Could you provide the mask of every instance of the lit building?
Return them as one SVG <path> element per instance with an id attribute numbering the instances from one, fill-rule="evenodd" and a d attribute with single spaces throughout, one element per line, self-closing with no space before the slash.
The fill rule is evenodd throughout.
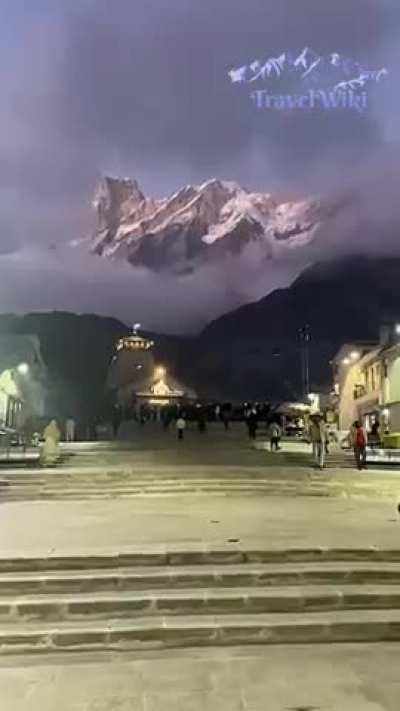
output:
<path id="1" fill-rule="evenodd" d="M 380 343 L 370 344 L 348 344 L 343 346 L 333 361 L 334 371 L 334 395 L 336 399 L 339 418 L 339 429 L 347 430 L 356 419 L 361 419 L 369 430 L 374 420 L 379 420 L 382 431 L 400 432 L 400 327 L 392 325 L 382 327 Z"/>
<path id="2" fill-rule="evenodd" d="M 141 386 L 145 382 L 154 375 L 155 365 L 153 353 L 154 342 L 152 340 L 139 336 L 136 327 L 131 334 L 122 338 L 117 342 L 112 360 L 110 366 L 108 376 L 108 387 L 116 393 L 116 399 L 119 404 L 123 405 L 127 405 L 132 398 L 132 394 L 136 392 Z"/>
<path id="3" fill-rule="evenodd" d="M 108 379 L 108 386 L 115 394 L 115 402 L 123 408 L 140 408 L 143 404 L 160 408 L 166 405 L 179 404 L 196 399 L 196 395 L 193 390 L 185 386 L 170 375 L 164 367 L 156 364 L 154 357 L 154 342 L 138 334 L 139 323 L 137 324 L 130 335 L 122 338 L 117 342 L 115 352 L 110 365 Z"/>
<path id="4" fill-rule="evenodd" d="M 46 381 L 46 368 L 41 356 L 39 339 L 32 335 L 20 335 L 9 334 L 0 336 L 0 424 L 1 428 L 20 429 L 30 417 L 42 417 L 45 411 Z"/>

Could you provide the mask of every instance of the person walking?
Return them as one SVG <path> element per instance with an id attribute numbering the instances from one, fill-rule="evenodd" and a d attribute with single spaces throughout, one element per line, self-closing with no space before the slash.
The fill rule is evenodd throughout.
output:
<path id="1" fill-rule="evenodd" d="M 56 464 L 59 458 L 59 445 L 61 437 L 61 433 L 56 420 L 54 419 L 44 428 L 43 437 L 44 441 L 41 449 L 40 460 L 41 464 L 45 466 L 52 466 Z"/>
<path id="2" fill-rule="evenodd" d="M 65 426 L 65 434 L 66 442 L 71 442 L 75 441 L 75 430 L 76 428 L 75 421 L 72 417 L 68 417 L 66 421 Z"/>
<path id="3" fill-rule="evenodd" d="M 375 448 L 379 448 L 381 442 L 380 437 L 380 424 L 378 419 L 376 418 L 373 423 L 368 437 L 368 443 L 370 447 Z"/>
<path id="4" fill-rule="evenodd" d="M 247 419 L 247 423 L 249 435 L 250 439 L 256 439 L 257 430 L 258 426 L 258 415 L 257 411 L 255 407 L 253 407 L 250 412 Z"/>
<path id="5" fill-rule="evenodd" d="M 180 414 L 176 422 L 176 427 L 178 435 L 178 440 L 183 440 L 184 436 L 184 432 L 186 428 L 186 421 L 183 415 L 181 414 Z"/>
<path id="6" fill-rule="evenodd" d="M 227 431 L 230 429 L 230 425 L 231 407 L 227 402 L 223 407 L 221 411 L 221 416 L 225 431 Z"/>
<path id="7" fill-rule="evenodd" d="M 355 462 L 358 470 L 367 469 L 366 460 L 366 449 L 368 441 L 368 436 L 366 431 L 361 422 L 358 420 L 354 422 L 349 434 L 349 439 L 354 451 Z"/>
<path id="8" fill-rule="evenodd" d="M 118 438 L 119 431 L 122 421 L 122 412 L 121 407 L 117 404 L 113 406 L 112 415 L 112 426 L 114 439 Z"/>
<path id="9" fill-rule="evenodd" d="M 201 434 L 202 433 L 206 432 L 207 427 L 206 416 L 204 409 L 199 409 L 198 414 L 198 423 L 197 421 L 198 426 L 198 430 Z"/>
<path id="10" fill-rule="evenodd" d="M 310 416 L 309 429 L 309 438 L 311 442 L 314 462 L 316 467 L 322 470 L 325 466 L 326 446 L 328 439 L 328 431 L 325 422 L 321 413 L 315 413 Z"/>
<path id="11" fill-rule="evenodd" d="M 279 445 L 282 433 L 280 425 L 275 421 L 270 423 L 268 430 L 268 433 L 270 441 L 270 447 L 271 451 L 279 451 L 280 448 Z"/>
<path id="12" fill-rule="evenodd" d="M 168 431 L 171 421 L 171 414 L 170 409 L 167 407 L 162 410 L 161 417 L 163 426 L 163 430 L 166 432 Z"/>

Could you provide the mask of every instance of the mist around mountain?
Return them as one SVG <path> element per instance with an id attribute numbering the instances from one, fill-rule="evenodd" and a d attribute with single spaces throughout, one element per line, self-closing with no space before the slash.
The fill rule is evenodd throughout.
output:
<path id="1" fill-rule="evenodd" d="M 239 401 L 248 399 L 277 401 L 302 397 L 299 329 L 308 325 L 311 334 L 310 349 L 311 388 L 327 388 L 331 382 L 331 359 L 344 342 L 377 340 L 382 320 L 400 318 L 400 258 L 378 258 L 353 257 L 313 266 L 306 270 L 289 288 L 277 290 L 258 301 L 239 308 L 212 322 L 197 337 L 186 338 L 148 333 L 156 342 L 155 360 L 196 390 L 201 398 Z M 78 419 L 90 421 L 101 411 L 104 404 L 106 374 L 116 341 L 130 329 L 119 320 L 89 314 L 79 315 L 63 312 L 47 312 L 17 316 L 10 314 L 0 316 L 0 333 L 29 333 L 39 335 L 42 354 L 49 370 L 49 401 L 55 415 L 64 417 L 71 414 Z"/>
<path id="2" fill-rule="evenodd" d="M 278 259 L 313 242 L 318 228 L 323 220 L 328 219 L 334 206 L 325 204 L 316 196 L 296 199 L 265 193 L 250 192 L 236 183 L 211 179 L 199 185 L 186 185 L 168 198 L 158 199 L 147 198 L 135 180 L 106 177 L 98 185 L 93 203 L 97 216 L 97 226 L 90 243 L 91 252 L 112 259 L 124 260 L 135 266 L 143 266 L 156 271 L 168 271 L 178 274 L 192 273 L 200 264 L 213 263 L 229 256 L 240 256 L 249 245 L 257 245 L 264 260 Z"/>
<path id="3" fill-rule="evenodd" d="M 381 321 L 400 318 L 400 258 L 371 258 L 354 256 L 330 262 L 317 264 L 304 271 L 289 288 L 275 291 L 259 301 L 242 307 L 214 321 L 203 331 L 199 340 L 202 354 L 196 368 L 205 382 L 222 382 L 227 392 L 242 398 L 270 398 L 275 399 L 301 397 L 301 356 L 299 330 L 307 325 L 311 334 L 310 349 L 311 388 L 316 389 L 328 386 L 332 379 L 330 361 L 344 342 L 378 340 Z"/>

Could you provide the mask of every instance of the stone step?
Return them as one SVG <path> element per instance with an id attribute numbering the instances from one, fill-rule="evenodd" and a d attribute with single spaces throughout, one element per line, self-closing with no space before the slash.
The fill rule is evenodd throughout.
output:
<path id="1" fill-rule="evenodd" d="M 359 585 L 400 585 L 400 563 L 363 563 L 359 562 L 343 563 L 319 563 L 253 564 L 249 563 L 233 565 L 156 566 L 73 570 L 45 570 L 40 572 L 8 573 L 0 573 L 0 596 L 14 595 L 19 596 L 37 594 L 43 595 L 97 592 L 113 592 L 194 588 L 212 589 L 217 588 L 300 586 L 304 585 L 323 586 L 327 584 L 344 586 Z"/>
<path id="2" fill-rule="evenodd" d="M 76 496 L 86 498 L 100 496 L 125 496 L 141 494 L 153 494 L 158 495 L 169 494 L 177 495 L 191 493 L 223 493 L 238 492 L 242 494 L 248 493 L 258 494 L 274 492 L 285 493 L 293 493 L 299 491 L 303 491 L 309 495 L 316 493 L 327 496 L 341 493 L 344 488 L 336 486 L 301 484 L 293 484 L 269 482 L 264 484 L 254 483 L 224 485 L 219 483 L 197 484 L 184 483 L 179 485 L 167 486 L 158 485 L 150 486 L 137 484 L 123 487 L 111 486 L 98 487 L 92 486 L 72 486 L 68 487 L 56 486 L 26 486 L 7 485 L 1 490 L 6 497 L 10 495 L 21 498 L 36 496 L 43 496 L 65 498 Z"/>
<path id="3" fill-rule="evenodd" d="M 262 485 L 277 484 L 287 486 L 292 486 L 298 484 L 310 484 L 332 486 L 352 486 L 364 488 L 392 486 L 398 485 L 400 472 L 396 477 L 392 472 L 385 472 L 385 475 L 372 472 L 354 475 L 347 477 L 342 474 L 336 476 L 334 471 L 326 469 L 315 474 L 312 468 L 300 470 L 301 475 L 290 472 L 290 476 L 285 476 L 285 469 L 279 469 L 280 476 L 272 472 L 268 476 L 257 474 L 246 476 L 223 476 L 218 473 L 204 477 L 182 475 L 174 478 L 137 476 L 132 475 L 119 478 L 112 477 L 108 478 L 82 477 L 75 476 L 66 478 L 42 478 L 38 475 L 25 479 L 10 476 L 0 475 L 0 486 L 4 488 L 11 485 L 17 488 L 22 487 L 47 486 L 51 488 L 101 488 L 110 487 L 123 488 L 133 486 L 158 486 L 167 487 L 171 486 L 202 485 L 238 486 L 251 484 Z"/>
<path id="4" fill-rule="evenodd" d="M 360 562 L 389 563 L 400 563 L 400 549 L 381 549 L 376 547 L 356 548 L 290 548 L 265 550 L 242 548 L 238 542 L 211 549 L 195 545 L 186 550 L 179 547 L 139 549 L 119 554 L 89 554 L 59 556 L 55 555 L 33 558 L 21 556 L 10 558 L 0 558 L 0 573 L 30 573 L 55 571 L 110 570 L 142 567 L 165 566 L 172 570 L 177 566 L 218 566 L 250 564 L 268 564 L 348 562 L 352 564 Z"/>
<path id="5" fill-rule="evenodd" d="M 338 478 L 325 474 L 308 476 L 304 473 L 289 480 L 278 477 L 263 478 L 259 476 L 243 475 L 221 477 L 217 475 L 208 477 L 198 476 L 158 478 L 153 475 L 146 477 L 139 473 L 136 475 L 87 477 L 81 479 L 78 475 L 56 477 L 38 478 L 34 475 L 24 480 L 15 478 L 14 474 L 0 481 L 0 501 L 58 500 L 81 500 L 138 497 L 136 496 L 223 495 L 259 496 L 261 495 L 335 497 L 349 496 L 363 498 L 388 498 L 397 500 L 398 483 L 396 478 L 348 480 L 344 477 Z"/>
<path id="6" fill-rule="evenodd" d="M 131 488 L 122 490 L 109 488 L 103 490 L 95 489 L 72 489 L 68 490 L 58 489 L 43 489 L 31 487 L 17 491 L 12 487 L 4 487 L 0 492 L 0 502 L 49 500 L 95 500 L 140 497 L 159 497 L 196 495 L 197 496 L 274 496 L 335 497 L 347 497 L 365 499 L 371 498 L 375 499 L 380 498 L 397 501 L 397 489 L 393 486 L 385 488 L 357 487 L 350 488 L 337 486 L 331 487 L 326 485 L 314 486 L 306 484 L 288 486 L 271 484 L 260 487 L 251 485 L 240 487 L 222 487 L 218 485 L 205 487 L 185 486 L 164 488 L 160 487 L 151 488 Z"/>
<path id="7" fill-rule="evenodd" d="M 241 496 L 294 496 L 319 497 L 342 496 L 340 492 L 335 494 L 323 489 L 293 489 L 265 488 L 261 491 L 254 488 L 241 489 L 233 488 L 226 490 L 211 487 L 200 489 L 186 487 L 178 489 L 148 491 L 144 489 L 140 490 L 96 492 L 72 491 L 71 492 L 53 491 L 25 492 L 15 493 L 11 492 L 0 496 L 1 501 L 6 502 L 35 501 L 56 501 L 67 500 L 71 501 L 96 500 L 106 500 L 119 498 L 156 497 L 162 497 L 205 496 L 211 495 L 221 497 L 240 495 Z M 388 493 L 380 494 L 385 497 L 392 497 L 392 493 Z"/>
<path id="8" fill-rule="evenodd" d="M 20 624 L 31 620 L 66 621 L 71 620 L 101 619 L 142 616 L 185 615 L 234 615 L 331 611 L 354 609 L 361 610 L 400 610 L 400 586 L 355 586 L 337 587 L 327 586 L 299 586 L 269 588 L 203 589 L 163 590 L 132 593 L 97 593 L 66 595 L 47 595 L 25 596 L 21 598 L 0 598 L 0 621 Z"/>
<path id="9" fill-rule="evenodd" d="M 73 488 L 65 489 L 59 488 L 33 487 L 16 489 L 11 486 L 0 490 L 0 501 L 28 501 L 42 499 L 67 500 L 77 499 L 84 500 L 89 499 L 116 498 L 144 496 L 153 497 L 167 496 L 208 495 L 224 496 L 237 494 L 241 496 L 249 495 L 254 496 L 266 495 L 293 496 L 297 495 L 327 497 L 342 497 L 348 492 L 338 487 L 334 488 L 328 487 L 270 485 L 258 486 L 235 486 L 223 487 L 218 485 L 200 486 L 185 485 L 177 487 L 138 487 L 116 488 L 106 487 L 102 489 L 90 488 Z M 365 490 L 352 490 L 351 495 L 364 497 L 390 496 L 393 500 L 395 491 L 381 489 L 377 492 L 365 489 Z"/>
<path id="10" fill-rule="evenodd" d="M 323 485 L 335 488 L 346 484 L 340 480 L 316 478 L 312 479 L 306 476 L 293 478 L 294 479 L 252 477 L 240 478 L 229 478 L 209 477 L 205 478 L 185 477 L 174 479 L 145 479 L 133 476 L 119 480 L 112 479 L 108 480 L 89 480 L 77 478 L 53 480 L 55 479 L 44 480 L 34 479 L 25 481 L 2 477 L 0 483 L 3 488 L 12 487 L 17 491 L 32 488 L 47 488 L 51 490 L 66 490 L 70 489 L 99 490 L 113 488 L 117 489 L 144 488 L 161 488 L 166 489 L 170 488 L 201 487 L 215 486 L 223 488 L 252 486 L 261 488 L 265 486 L 277 485 L 284 487 L 291 487 L 302 484 L 319 486 Z"/>
<path id="11" fill-rule="evenodd" d="M 89 468 L 75 469 L 62 469 L 10 470 L 6 469 L 0 470 L 0 480 L 8 480 L 16 482 L 30 482 L 84 481 L 88 483 L 93 482 L 124 482 L 132 480 L 150 481 L 170 481 L 203 480 L 213 479 L 220 480 L 251 480 L 275 478 L 280 479 L 282 472 L 282 468 L 268 470 L 269 477 L 265 476 L 265 471 L 257 467 L 233 466 L 222 466 L 205 465 L 189 467 L 184 466 L 180 467 L 147 467 L 139 465 L 134 468 L 125 467 L 119 470 L 108 469 L 107 465 L 93 469 Z M 292 476 L 301 479 L 307 477 L 308 469 L 292 471 Z"/>
<path id="12" fill-rule="evenodd" d="M 114 619 L 78 622 L 37 623 L 26 623 L 22 626 L 11 624 L 2 624 L 0 630 L 0 654 L 64 652 L 106 650 L 145 650 L 182 647 L 316 643 L 348 643 L 362 642 L 367 643 L 400 640 L 400 610 L 343 610 L 332 612 L 308 612 L 280 614 L 261 614 L 201 616 L 167 616 L 127 619 Z"/>
<path id="13" fill-rule="evenodd" d="M 333 485 L 357 484 L 361 485 L 398 483 L 398 475 L 392 472 L 376 473 L 367 472 L 359 475 L 359 479 L 354 480 L 354 475 L 339 474 L 328 468 L 321 472 L 315 473 L 313 468 L 305 468 L 290 472 L 290 478 L 284 476 L 285 468 L 280 467 L 276 469 L 269 469 L 266 476 L 266 470 L 258 470 L 246 472 L 206 471 L 192 473 L 183 471 L 172 475 L 153 473 L 146 474 L 141 471 L 106 475 L 66 474 L 57 470 L 58 476 L 44 474 L 39 470 L 19 474 L 4 472 L 0 472 L 0 484 L 11 484 L 15 486 L 28 486 L 33 485 L 61 487 L 71 486 L 98 487 L 111 486 L 148 485 L 175 486 L 190 484 L 204 484 L 211 483 L 225 485 L 256 483 L 262 484 L 267 483 L 289 484 L 300 483 L 321 483 Z"/>

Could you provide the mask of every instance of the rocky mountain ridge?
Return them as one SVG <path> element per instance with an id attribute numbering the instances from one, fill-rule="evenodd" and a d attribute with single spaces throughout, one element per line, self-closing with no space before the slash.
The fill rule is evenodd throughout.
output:
<path id="1" fill-rule="evenodd" d="M 258 245 L 265 259 L 274 259 L 312 243 L 322 222 L 330 217 L 334 205 L 324 205 L 318 197 L 287 199 L 267 193 L 249 192 L 236 183 L 213 179 L 198 185 L 187 185 L 169 197 L 158 200 L 146 197 L 135 180 L 104 177 L 98 186 L 93 203 L 97 216 L 97 226 L 91 241 L 91 252 L 111 259 L 120 259 L 158 271 L 166 270 L 181 273 L 194 270 L 198 264 L 240 254 L 251 244 Z"/>

